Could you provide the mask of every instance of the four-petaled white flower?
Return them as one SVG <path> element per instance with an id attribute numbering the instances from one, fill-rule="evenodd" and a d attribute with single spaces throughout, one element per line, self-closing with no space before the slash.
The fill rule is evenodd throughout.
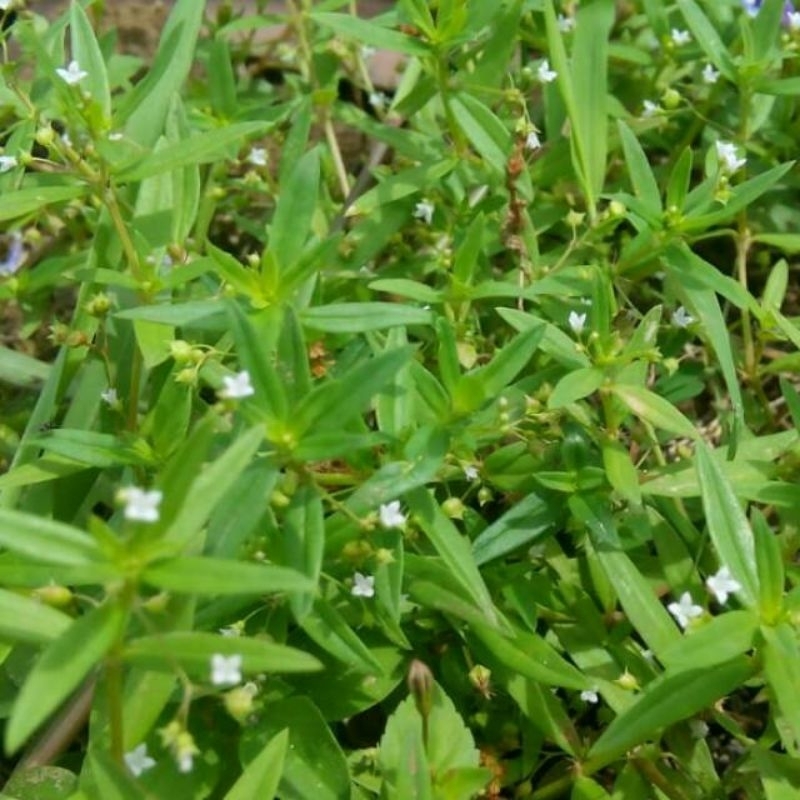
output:
<path id="1" fill-rule="evenodd" d="M 645 100 L 643 103 L 643 108 L 641 116 L 644 119 L 652 118 L 663 111 L 659 104 L 650 100 Z"/>
<path id="2" fill-rule="evenodd" d="M 479 476 L 479 472 L 476 466 L 470 464 L 463 467 L 463 471 L 466 478 L 471 481 L 477 480 Z"/>
<path id="3" fill-rule="evenodd" d="M 217 392 L 220 398 L 227 399 L 242 399 L 254 395 L 255 391 L 251 383 L 250 375 L 248 371 L 244 370 L 233 376 L 223 376 L 224 387 Z"/>
<path id="4" fill-rule="evenodd" d="M 109 406 L 113 406 L 117 405 L 118 401 L 118 395 L 116 389 L 113 387 L 108 387 L 105 391 L 101 392 L 100 396 L 102 400 Z"/>
<path id="5" fill-rule="evenodd" d="M 430 225 L 432 220 L 435 209 L 434 204 L 427 199 L 423 198 L 422 200 L 416 203 L 413 215 L 415 218 L 423 220 L 426 224 Z"/>
<path id="6" fill-rule="evenodd" d="M 596 687 L 591 687 L 593 688 L 584 690 L 580 694 L 580 698 L 585 702 L 595 704 L 599 702 L 599 698 L 598 691 Z"/>
<path id="7" fill-rule="evenodd" d="M 108 134 L 108 140 L 112 142 L 116 142 L 120 141 L 124 138 L 124 134 L 119 131 L 115 131 L 117 132 L 112 132 Z"/>
<path id="8" fill-rule="evenodd" d="M 163 498 L 163 493 L 158 490 L 144 490 L 135 486 L 120 489 L 119 496 L 125 503 L 124 514 L 125 518 L 132 521 L 155 522 L 159 520 L 159 506 Z"/>
<path id="9" fill-rule="evenodd" d="M 220 654 L 213 654 L 211 660 L 211 683 L 214 685 L 226 686 L 224 685 L 238 685 L 242 680 L 241 666 L 242 668 L 242 656 L 238 654 L 227 656 Z"/>
<path id="10" fill-rule="evenodd" d="M 673 28 L 670 33 L 670 37 L 675 46 L 679 46 L 687 44 L 691 41 L 691 35 L 689 31 L 684 29 L 679 29 Z"/>
<path id="11" fill-rule="evenodd" d="M 369 93 L 368 99 L 369 105 L 377 111 L 383 111 L 386 105 L 387 99 L 386 95 L 384 93 L 377 91 Z"/>
<path id="12" fill-rule="evenodd" d="M 530 131 L 526 137 L 525 144 L 525 148 L 532 151 L 538 150 L 542 146 L 538 135 L 536 131 Z"/>
<path id="13" fill-rule="evenodd" d="M 78 61 L 73 59 L 66 68 L 57 68 L 56 72 L 60 78 L 70 85 L 76 85 L 88 76 L 88 72 L 81 69 Z"/>
<path id="14" fill-rule="evenodd" d="M 385 528 L 389 529 L 394 528 L 400 528 L 404 526 L 406 522 L 406 516 L 400 511 L 400 501 L 395 500 L 386 504 L 382 504 L 379 509 L 380 524 Z"/>
<path id="15" fill-rule="evenodd" d="M 557 78 L 558 73 L 550 68 L 549 61 L 545 59 L 539 66 L 537 70 L 537 75 L 540 82 L 545 83 L 549 83 L 553 81 Z"/>
<path id="16" fill-rule="evenodd" d="M 674 325 L 680 328 L 685 328 L 694 321 L 694 319 L 683 306 L 679 306 L 673 313 L 671 318 Z"/>
<path id="17" fill-rule="evenodd" d="M 707 587 L 715 597 L 717 601 L 720 605 L 724 605 L 727 601 L 730 594 L 741 590 L 742 586 L 731 574 L 728 566 L 723 566 L 713 575 L 708 577 L 705 582 Z"/>
<path id="18" fill-rule="evenodd" d="M 568 320 L 568 324 L 572 331 L 577 335 L 581 334 L 584 329 L 587 318 L 587 313 L 579 313 L 573 310 L 569 313 Z"/>
<path id="19" fill-rule="evenodd" d="M 691 595 L 688 591 L 682 594 L 678 602 L 672 602 L 667 607 L 668 611 L 676 620 L 683 629 L 687 628 L 692 620 L 703 614 L 703 608 L 693 602 Z"/>
<path id="20" fill-rule="evenodd" d="M 701 74 L 703 79 L 704 83 L 709 84 L 715 84 L 718 80 L 720 75 L 719 71 L 715 70 L 711 64 L 707 63 L 704 67 Z"/>
<path id="21" fill-rule="evenodd" d="M 800 31 L 800 11 L 788 11 L 786 14 L 786 23 L 788 27 L 791 32 L 796 32 Z"/>
<path id="22" fill-rule="evenodd" d="M 268 163 L 268 157 L 266 148 L 252 147 L 247 157 L 247 162 L 254 166 L 265 167 Z"/>
<path id="23" fill-rule="evenodd" d="M 0 173 L 4 173 L 18 166 L 18 159 L 14 156 L 1 155 L 0 158 Z"/>
<path id="24" fill-rule="evenodd" d="M 715 143 L 716 152 L 721 168 L 727 173 L 732 174 L 745 165 L 746 158 L 737 156 L 736 146 L 732 143 L 719 140 Z"/>
<path id="25" fill-rule="evenodd" d="M 141 743 L 131 751 L 124 755 L 124 761 L 129 771 L 136 777 L 155 766 L 156 762 L 153 758 L 148 755 L 146 743 Z"/>
<path id="26" fill-rule="evenodd" d="M 375 594 L 374 582 L 375 580 L 374 576 L 364 575 L 359 572 L 354 572 L 354 582 L 351 590 L 351 594 L 356 597 L 372 598 Z"/>
<path id="27" fill-rule="evenodd" d="M 20 269 L 24 262 L 26 257 L 22 236 L 16 231 L 12 236 L 7 251 L 6 256 L 0 263 L 0 276 L 7 276 L 14 275 Z"/>
<path id="28" fill-rule="evenodd" d="M 560 32 L 565 33 L 572 31 L 575 27 L 576 21 L 573 16 L 559 14 L 557 18 L 557 25 Z"/>

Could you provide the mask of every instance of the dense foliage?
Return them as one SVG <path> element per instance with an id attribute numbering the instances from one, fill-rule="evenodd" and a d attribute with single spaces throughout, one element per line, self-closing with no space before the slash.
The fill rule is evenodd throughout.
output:
<path id="1" fill-rule="evenodd" d="M 400 0 L 376 18 L 359 17 L 355 0 L 288 0 L 285 15 L 176 0 L 151 63 L 121 53 L 100 2 L 79 2 L 50 22 L 15 0 L 4 0 L 0 94 L 0 296 L 3 340 L 0 349 L 0 687 L 9 799 L 280 798 L 291 800 L 511 797 L 633 800 L 800 797 L 800 592 L 797 587 L 800 425 L 796 219 L 800 14 L 782 0 L 564 0 Z M 402 55 L 397 81 L 375 87 L 370 62 L 388 52 Z"/>

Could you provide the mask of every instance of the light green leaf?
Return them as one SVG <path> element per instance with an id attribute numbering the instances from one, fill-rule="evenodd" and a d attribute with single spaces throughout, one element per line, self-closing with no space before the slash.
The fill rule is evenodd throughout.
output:
<path id="1" fill-rule="evenodd" d="M 57 639 L 45 649 L 33 667 L 15 700 L 5 734 L 6 752 L 14 753 L 28 738 L 59 706 L 102 659 L 119 635 L 125 620 L 124 612 L 115 604 L 108 602 L 79 618 Z"/>
<path id="2" fill-rule="evenodd" d="M 360 303 L 339 303 L 312 307 L 300 312 L 300 320 L 306 327 L 323 332 L 336 333 L 358 333 L 400 326 L 432 324 L 432 314 L 428 310 L 393 303 L 375 302 L 362 302 Z"/>
<path id="3" fill-rule="evenodd" d="M 69 616 L 35 599 L 0 588 L 0 637 L 11 641 L 46 642 L 56 639 L 68 629 L 72 621 Z"/>
<path id="4" fill-rule="evenodd" d="M 0 199 L 0 222 L 11 220 L 38 211 L 43 211 L 48 205 L 78 198 L 88 193 L 88 188 L 79 184 L 74 184 L 67 186 L 33 186 L 9 192 L 4 191 Z"/>
<path id="5" fill-rule="evenodd" d="M 244 771 L 234 785 L 226 795 L 224 800 L 254 800 L 254 798 L 271 798 L 275 796 L 277 791 L 284 765 L 289 741 L 289 729 L 284 729 L 270 740 L 258 755 L 248 763 Z"/>
<path id="6" fill-rule="evenodd" d="M 655 427 L 693 439 L 698 439 L 698 434 L 693 424 L 668 401 L 644 387 L 632 385 L 617 384 L 608 388 L 635 414 Z"/>

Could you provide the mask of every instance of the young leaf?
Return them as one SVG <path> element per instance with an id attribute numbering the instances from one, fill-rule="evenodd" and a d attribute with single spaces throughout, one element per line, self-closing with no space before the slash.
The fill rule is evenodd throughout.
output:
<path id="1" fill-rule="evenodd" d="M 252 800 L 257 797 L 267 798 L 276 796 L 277 791 L 284 765 L 289 741 L 289 729 L 284 729 L 270 740 L 258 755 L 247 764 L 243 773 L 225 796 L 224 800 Z"/>

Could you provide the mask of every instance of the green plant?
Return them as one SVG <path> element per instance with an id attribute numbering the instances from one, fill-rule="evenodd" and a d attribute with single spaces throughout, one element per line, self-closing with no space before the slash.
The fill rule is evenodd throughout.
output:
<path id="1" fill-rule="evenodd" d="M 99 34 L 103 3 L 73 2 L 67 15 L 50 23 L 20 6 L 2 41 L 0 219 L 9 224 L 0 293 L 14 339 L 0 349 L 5 471 L 0 477 L 0 622 L 5 746 L 13 776 L 6 795 L 25 800 L 49 780 L 53 797 L 467 798 L 475 795 L 588 798 L 784 798 L 797 792 L 800 721 L 796 513 L 798 508 L 797 298 L 790 281 L 800 240 L 793 231 L 798 29 L 781 0 L 745 11 L 739 3 L 516 0 L 402 0 L 374 19 L 359 18 L 354 2 L 289 0 L 286 15 L 205 13 L 203 2 L 176 1 L 150 67 L 116 52 L 113 32 Z M 379 95 L 365 66 L 367 47 L 399 52 L 408 59 L 392 98 Z M 261 49 L 285 68 L 280 84 L 261 81 L 251 63 Z M 371 151 L 350 163 L 343 148 L 343 126 L 366 136 Z M 266 44 L 249 35 L 268 20 L 287 24 L 285 37 Z M 347 79 L 356 103 L 338 95 Z"/>

